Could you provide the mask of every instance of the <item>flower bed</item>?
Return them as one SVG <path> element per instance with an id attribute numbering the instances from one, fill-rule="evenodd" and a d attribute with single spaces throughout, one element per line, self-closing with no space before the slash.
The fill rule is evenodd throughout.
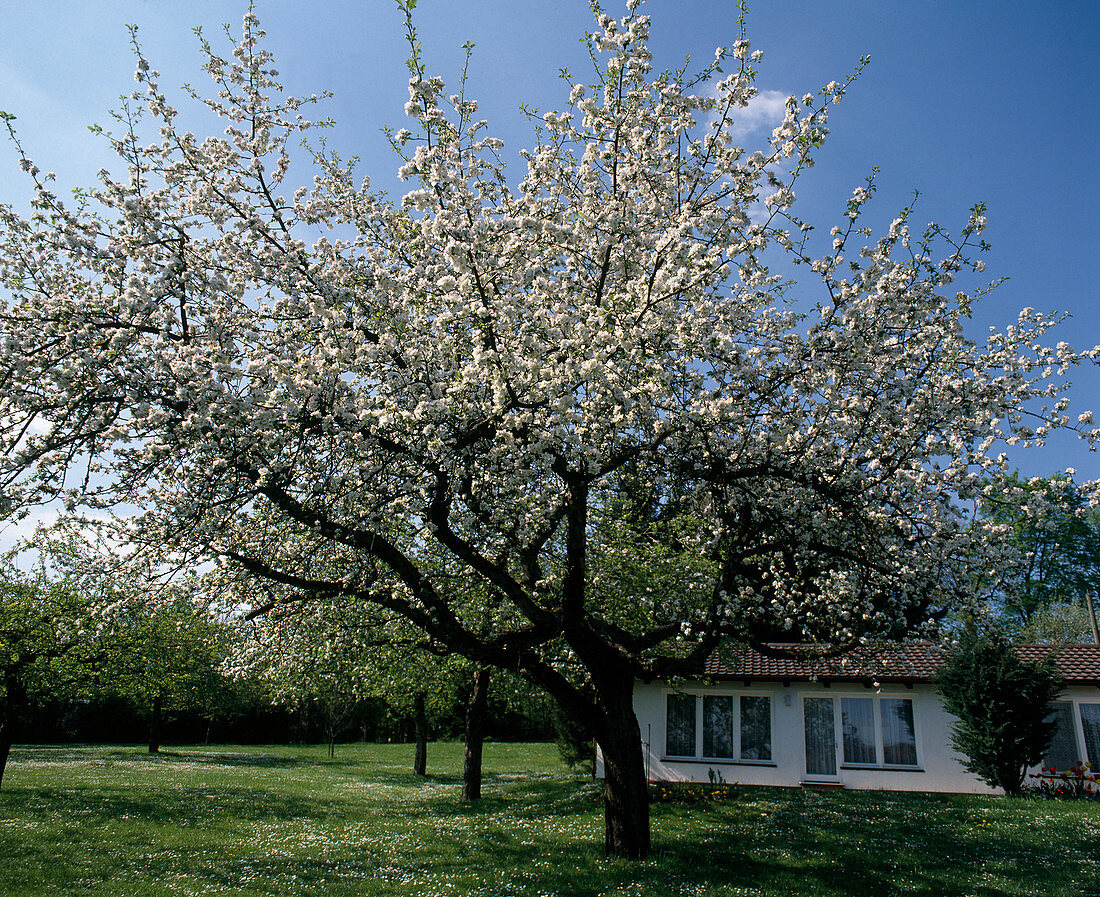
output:
<path id="1" fill-rule="evenodd" d="M 658 782 L 649 785 L 649 796 L 652 803 L 696 803 L 704 801 L 726 801 L 734 799 L 737 795 L 737 785 L 723 782 L 709 783 L 674 782 Z"/>
<path id="2" fill-rule="evenodd" d="M 1068 769 L 1060 770 L 1055 767 L 1042 767 L 1040 774 L 1033 774 L 1029 777 L 1039 781 L 1030 789 L 1033 796 L 1050 799 L 1071 799 L 1100 800 L 1100 775 L 1091 771 L 1090 764 L 1080 761 Z"/>

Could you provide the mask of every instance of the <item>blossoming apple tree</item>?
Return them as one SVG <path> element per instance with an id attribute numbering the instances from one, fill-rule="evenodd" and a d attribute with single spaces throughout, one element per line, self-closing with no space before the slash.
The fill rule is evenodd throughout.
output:
<path id="1" fill-rule="evenodd" d="M 135 91 L 111 140 L 126 170 L 65 204 L 32 161 L 19 152 L 35 188 L 31 215 L 0 211 L 0 420 L 2 497 L 11 509 L 54 498 L 85 507 L 138 506 L 125 521 L 131 539 L 220 558 L 230 570 L 301 593 L 371 602 L 476 662 L 515 670 L 553 695 L 593 729 L 604 759 L 607 850 L 636 857 L 649 851 L 649 816 L 632 685 L 636 679 L 692 673 L 724 641 L 816 640 L 841 648 L 871 637 L 912 634 L 983 557 L 983 542 L 957 508 L 1003 466 L 1002 443 L 1042 441 L 1053 427 L 1085 427 L 1069 414 L 1060 374 L 1087 355 L 1043 338 L 1054 321 L 1033 311 L 977 344 L 962 327 L 982 289 L 961 292 L 956 280 L 980 265 L 984 209 L 976 207 L 957 238 L 936 226 L 913 230 L 905 211 L 878 240 L 860 222 L 874 183 L 856 189 L 825 247 L 795 211 L 795 186 L 828 136 L 827 110 L 844 96 L 848 81 L 787 101 L 785 117 L 761 149 L 743 149 L 732 130 L 752 97 L 758 60 L 743 36 L 696 75 L 652 68 L 648 20 L 631 0 L 621 20 L 597 11 L 591 83 L 573 83 L 562 110 L 539 116 L 522 179 L 513 179 L 473 100 L 425 72 L 406 0 L 411 44 L 408 127 L 391 134 L 410 192 L 394 203 L 332 154 L 316 153 L 311 180 L 296 174 L 311 101 L 284 93 L 253 14 L 227 59 L 203 42 L 213 93 L 194 97 L 223 120 L 222 134 L 189 134 L 140 50 Z M 795 262 L 799 283 L 774 272 L 779 259 Z"/>

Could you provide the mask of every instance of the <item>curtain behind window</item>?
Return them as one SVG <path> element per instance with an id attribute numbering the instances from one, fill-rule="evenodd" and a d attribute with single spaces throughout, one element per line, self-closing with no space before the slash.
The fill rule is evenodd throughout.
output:
<path id="1" fill-rule="evenodd" d="M 892 765 L 917 766 L 917 760 L 912 700 L 900 698 L 882 698 L 880 705 L 882 725 L 884 763 Z"/>
<path id="2" fill-rule="evenodd" d="M 771 760 L 771 699 L 766 696 L 740 696 L 740 716 L 741 760 Z"/>
<path id="3" fill-rule="evenodd" d="M 813 775 L 836 775 L 836 744 L 835 739 L 833 698 L 804 698 L 804 723 L 807 773 Z"/>
<path id="4" fill-rule="evenodd" d="M 704 695 L 703 700 L 703 757 L 732 758 L 734 754 L 733 733 L 733 698 L 729 695 Z"/>
<path id="5" fill-rule="evenodd" d="M 872 698 L 842 698 L 841 705 L 844 762 L 849 763 L 876 764 L 876 754 L 874 724 L 874 711 Z"/>
<path id="6" fill-rule="evenodd" d="M 666 733 L 666 756 L 695 756 L 696 750 L 695 744 L 696 738 L 695 695 L 669 694 L 667 698 Z"/>
<path id="7" fill-rule="evenodd" d="M 1093 771 L 1100 770 L 1100 704 L 1094 703 L 1083 703 L 1079 705 L 1082 721 L 1086 747 L 1087 759 Z"/>

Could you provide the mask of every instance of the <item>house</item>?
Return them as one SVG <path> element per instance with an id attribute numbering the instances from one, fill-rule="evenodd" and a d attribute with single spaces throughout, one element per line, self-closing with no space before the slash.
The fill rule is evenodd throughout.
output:
<path id="1" fill-rule="evenodd" d="M 640 727 L 649 781 L 735 782 L 744 784 L 951 792 L 988 792 L 992 790 L 964 767 L 949 738 L 953 717 L 947 713 L 931 681 L 944 656 L 932 645 L 908 644 L 830 658 L 807 646 L 774 645 L 775 655 L 744 647 L 708 661 L 704 678 L 696 681 L 636 683 L 633 703 Z M 1055 651 L 1055 663 L 1068 684 L 1052 711 L 1059 724 L 1044 764 L 1064 768 L 1083 760 L 1100 770 L 1100 647 L 1089 645 L 1059 646 L 1027 645 L 1017 648 L 1024 659 L 1035 660 Z"/>

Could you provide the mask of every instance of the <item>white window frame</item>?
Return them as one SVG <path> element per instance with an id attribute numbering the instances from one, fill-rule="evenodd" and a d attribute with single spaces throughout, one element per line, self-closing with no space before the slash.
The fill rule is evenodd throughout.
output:
<path id="1" fill-rule="evenodd" d="M 805 698 L 823 698 L 833 700 L 837 776 L 843 769 L 899 771 L 924 771 L 923 754 L 917 710 L 917 695 L 910 693 L 872 693 L 849 691 L 833 692 L 809 692 L 802 694 L 802 712 L 800 722 L 802 733 L 803 747 L 805 743 Z M 911 704 L 913 720 L 913 739 L 916 764 L 898 764 L 885 762 L 881 708 L 881 700 L 907 700 Z M 845 759 L 842 702 L 844 698 L 871 700 L 873 712 L 874 744 L 876 761 L 872 763 L 852 762 Z M 803 771 L 807 761 L 803 757 Z"/>
<path id="2" fill-rule="evenodd" d="M 776 766 L 774 737 L 775 731 L 776 696 L 773 692 L 764 690 L 694 689 L 687 690 L 665 689 L 662 694 L 662 718 L 661 759 L 670 762 L 705 763 L 712 766 L 731 765 Z M 734 757 L 711 757 L 703 753 L 704 735 L 703 728 L 704 724 L 703 701 L 704 696 L 732 697 L 733 701 L 733 731 Z M 769 700 L 769 740 L 772 755 L 771 759 L 741 759 L 741 697 L 763 697 Z M 681 695 L 695 698 L 695 750 L 693 755 L 671 755 L 666 752 L 668 740 L 668 699 L 669 695 Z"/>
<path id="3" fill-rule="evenodd" d="M 1077 761 L 1090 762 L 1087 751 L 1087 746 L 1084 733 L 1083 717 L 1081 711 L 1081 704 L 1100 705 L 1100 694 L 1096 697 L 1057 697 L 1053 703 L 1069 703 L 1071 707 L 1071 715 L 1075 744 L 1077 755 Z M 1093 765 L 1093 772 L 1100 768 L 1100 763 Z M 1040 767 L 1045 766 L 1046 757 L 1039 763 Z"/>

